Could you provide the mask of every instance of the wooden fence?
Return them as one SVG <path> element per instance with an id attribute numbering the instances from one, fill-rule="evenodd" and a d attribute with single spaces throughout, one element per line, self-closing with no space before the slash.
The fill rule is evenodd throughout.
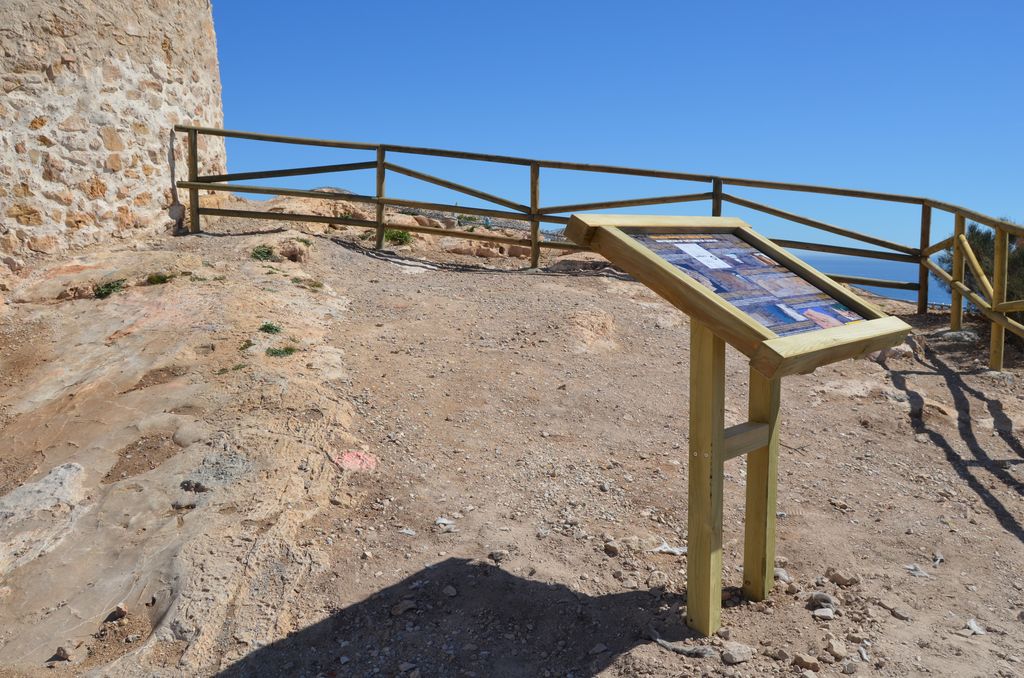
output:
<path id="1" fill-rule="evenodd" d="M 893 281 L 856 276 L 829 274 L 833 279 L 846 283 L 916 291 L 918 314 L 928 310 L 928 276 L 930 271 L 952 287 L 951 328 L 961 328 L 964 299 L 969 301 L 992 323 L 990 368 L 1002 370 L 1006 330 L 1024 338 L 1024 325 L 1008 317 L 1007 313 L 1024 311 L 1024 300 L 1007 301 L 1007 264 L 1011 237 L 1024 238 L 1022 226 L 955 205 L 928 198 L 843 188 L 606 165 L 540 160 L 508 156 L 408 146 L 313 139 L 181 125 L 175 125 L 175 131 L 187 134 L 188 180 L 176 182 L 179 188 L 189 190 L 189 232 L 199 232 L 201 215 L 315 222 L 371 228 L 376 232 L 375 246 L 382 249 L 387 228 L 531 247 L 531 267 L 537 267 L 541 248 L 577 250 L 582 248 L 540 232 L 540 223 L 566 224 L 571 213 L 622 208 L 710 201 L 712 216 L 720 216 L 725 202 L 870 245 L 876 249 L 781 239 L 773 241 L 784 248 L 917 264 L 919 271 L 918 282 Z M 919 241 L 913 245 L 905 245 L 796 214 L 726 192 L 726 186 L 821 194 L 920 206 Z M 199 176 L 198 136 L 204 135 L 268 142 L 373 152 L 375 158 L 367 161 L 263 171 Z M 541 169 L 564 170 L 666 179 L 707 184 L 708 191 L 587 203 L 540 206 Z M 388 153 L 439 157 L 529 167 L 529 206 L 388 161 Z M 375 204 L 375 220 L 329 216 L 201 207 L 200 190 L 337 200 Z M 391 224 L 385 218 L 385 208 L 389 206 L 529 222 L 529 238 L 517 238 L 483 232 Z M 246 185 L 231 182 L 373 169 L 376 177 L 376 195 L 343 194 L 309 190 Z M 461 193 L 506 209 L 483 208 L 401 199 L 385 194 L 388 171 Z M 964 234 L 966 219 L 995 229 L 995 254 L 991 278 L 984 272 Z M 930 239 L 933 210 L 954 215 L 954 235 L 934 244 Z M 930 258 L 950 246 L 953 251 L 953 269 L 950 275 Z M 982 289 L 980 295 L 964 283 L 965 262 Z"/>

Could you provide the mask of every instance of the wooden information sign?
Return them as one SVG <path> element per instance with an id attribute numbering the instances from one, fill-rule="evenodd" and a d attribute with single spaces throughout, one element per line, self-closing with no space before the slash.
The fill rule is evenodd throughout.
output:
<path id="1" fill-rule="evenodd" d="M 774 567 L 780 380 L 782 376 L 809 372 L 822 365 L 870 353 L 899 344 L 911 329 L 754 231 L 741 219 L 721 217 L 666 217 L 646 215 L 590 214 L 573 216 L 565 232 L 570 239 L 597 252 L 691 317 L 687 624 L 708 636 L 720 627 L 723 469 L 726 460 L 748 454 L 744 557 L 744 595 L 753 600 L 764 600 L 774 585 Z M 748 422 L 727 428 L 724 423 L 726 341 L 750 359 Z"/>

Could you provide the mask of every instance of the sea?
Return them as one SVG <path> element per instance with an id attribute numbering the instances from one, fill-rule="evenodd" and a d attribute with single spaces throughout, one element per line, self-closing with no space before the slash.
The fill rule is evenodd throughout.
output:
<path id="1" fill-rule="evenodd" d="M 846 275 L 906 282 L 917 282 L 919 274 L 918 266 L 910 263 L 859 258 L 840 255 L 805 252 L 793 252 L 799 257 L 818 270 L 827 274 Z M 857 285 L 863 289 L 885 297 L 909 301 L 917 301 L 917 292 L 913 290 L 892 289 Z M 937 305 L 950 305 L 951 295 L 933 276 L 929 275 L 929 303 Z"/>

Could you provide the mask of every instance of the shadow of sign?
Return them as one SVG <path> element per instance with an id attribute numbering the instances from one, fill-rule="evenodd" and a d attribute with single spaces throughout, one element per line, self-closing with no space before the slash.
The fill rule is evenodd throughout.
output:
<path id="1" fill-rule="evenodd" d="M 322 675 L 329 676 L 402 675 L 418 669 L 420 676 L 528 677 L 551 675 L 595 676 L 614 662 L 618 656 L 649 640 L 652 628 L 667 642 L 696 637 L 684 624 L 684 597 L 657 589 L 589 596 L 561 585 L 520 577 L 488 563 L 452 558 L 422 570 L 360 602 L 339 610 L 323 620 L 251 653 L 219 674 L 224 677 L 268 675 Z"/>

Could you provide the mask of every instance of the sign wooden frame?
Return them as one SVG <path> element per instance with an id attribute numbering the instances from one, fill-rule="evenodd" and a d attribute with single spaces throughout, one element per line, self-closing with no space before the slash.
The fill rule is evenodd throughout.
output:
<path id="1" fill-rule="evenodd" d="M 912 329 L 905 322 L 892 317 L 754 231 L 747 223 L 737 218 L 599 214 L 573 215 L 565 231 L 568 238 L 602 255 L 691 317 L 688 501 L 687 625 L 709 636 L 721 626 L 722 524 L 724 461 L 747 454 L 743 592 L 750 600 L 765 600 L 774 585 L 777 477 L 781 378 L 786 375 L 810 372 L 822 365 L 860 356 L 899 344 Z M 865 320 L 781 337 L 630 236 L 637 233 L 664 234 L 732 234 L 857 313 Z M 750 359 L 748 422 L 725 428 L 725 345 L 726 341 Z"/>
<path id="2" fill-rule="evenodd" d="M 694 217 L 604 214 L 573 215 L 566 229 L 568 238 L 601 254 L 684 312 L 710 327 L 714 333 L 751 359 L 751 366 L 769 378 L 809 372 L 822 365 L 865 355 L 899 343 L 911 329 L 903 321 L 886 315 L 883 311 L 756 232 L 743 220 L 730 217 Z M 862 316 L 865 320 L 836 327 L 782 337 L 776 334 L 632 238 L 631 233 L 727 233 L 735 235 Z"/>

